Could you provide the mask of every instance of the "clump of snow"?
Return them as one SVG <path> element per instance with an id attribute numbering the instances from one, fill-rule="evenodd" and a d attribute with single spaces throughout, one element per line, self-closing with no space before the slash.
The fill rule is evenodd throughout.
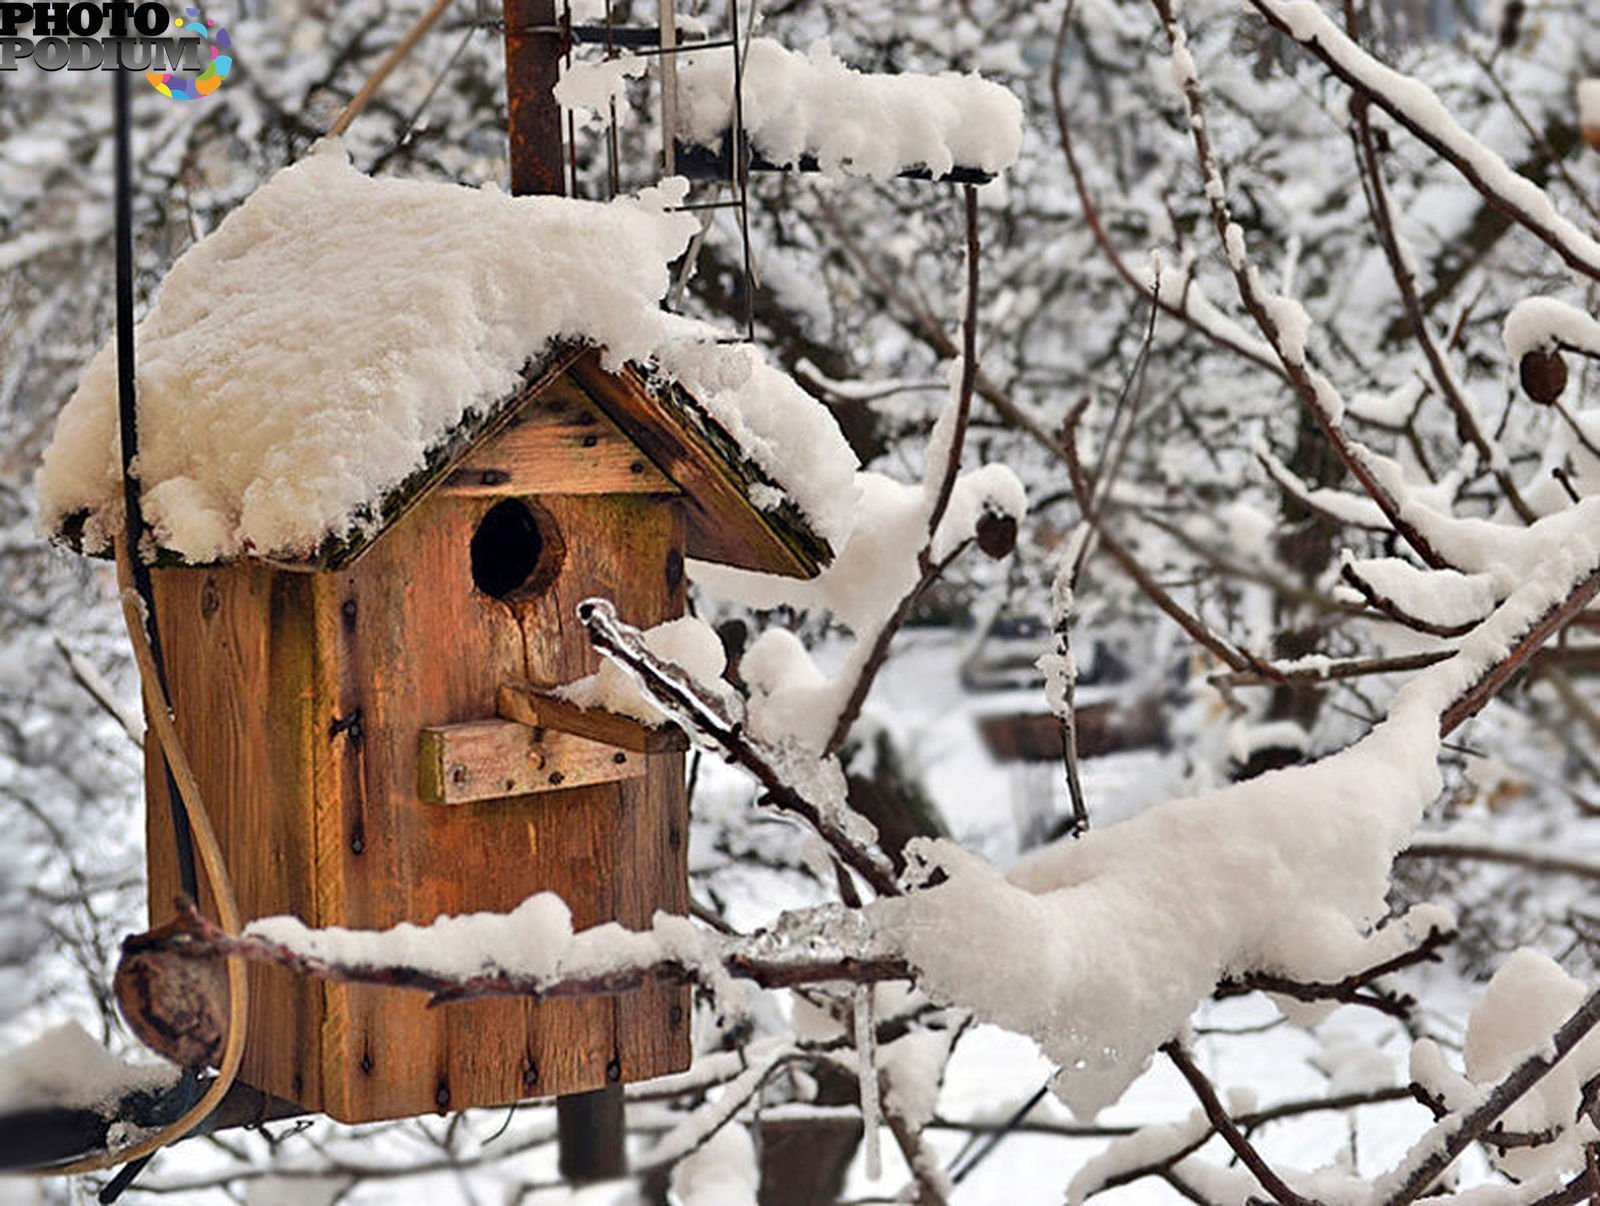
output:
<path id="1" fill-rule="evenodd" d="M 736 1004 L 743 996 L 724 974 L 704 934 L 688 918 L 657 912 L 650 929 L 634 931 L 611 922 L 574 933 L 568 904 L 555 893 L 539 893 L 525 900 L 510 912 L 442 915 L 426 926 L 405 922 L 386 930 L 354 930 L 341 927 L 311 928 L 295 916 L 277 916 L 252 921 L 245 934 L 280 944 L 302 955 L 347 967 L 406 967 L 445 977 L 461 978 L 506 973 L 547 983 L 565 977 L 596 976 L 620 969 L 673 961 L 698 969 L 704 978 Z"/>
<path id="2" fill-rule="evenodd" d="M 295 917 L 281 916 L 251 922 L 246 932 L 286 945 L 307 956 L 345 964 L 409 966 L 443 975 L 471 976 L 499 967 L 516 967 L 532 975 L 552 974 L 573 937 L 570 912 L 565 902 L 553 893 L 541 893 L 529 898 L 505 915 L 488 913 L 442 917 L 428 926 L 404 923 L 385 931 L 350 930 L 342 927 L 311 929 Z"/>
<path id="3" fill-rule="evenodd" d="M 851 479 L 858 461 L 829 412 L 788 375 L 769 364 L 762 350 L 750 344 L 716 344 L 713 331 L 697 329 L 692 337 L 675 336 L 653 350 L 657 364 L 688 391 L 764 471 L 777 480 L 819 533 L 837 549 L 850 533 L 856 493 Z M 757 505 L 772 505 L 781 499 L 752 498 Z"/>
<path id="4" fill-rule="evenodd" d="M 1295 751 L 1303 755 L 1310 750 L 1311 737 L 1297 721 L 1285 720 L 1257 723 L 1242 719 L 1230 724 L 1228 734 L 1228 743 L 1230 756 L 1240 764 L 1248 763 L 1257 753 L 1269 750 Z"/>
<path id="5" fill-rule="evenodd" d="M 753 1142 L 746 1127 L 735 1123 L 723 1127 L 710 1136 L 703 1145 L 673 1167 L 671 1179 L 671 1200 L 681 1206 L 756 1206 L 760 1184 L 760 1171 Z"/>
<path id="6" fill-rule="evenodd" d="M 1589 987 L 1570 976 L 1546 955 L 1527 948 L 1514 952 L 1492 978 L 1469 1018 L 1464 1051 L 1466 1074 L 1476 1086 L 1487 1087 L 1499 1082 L 1527 1057 L 1541 1049 L 1588 995 Z M 1560 1135 L 1554 1142 L 1533 1147 L 1507 1149 L 1494 1162 L 1509 1175 L 1523 1179 L 1551 1172 L 1571 1173 L 1584 1167 L 1584 1145 L 1600 1137 L 1593 1120 L 1579 1110 L 1584 1085 L 1600 1071 L 1600 1033 L 1591 1032 L 1502 1117 L 1508 1131 L 1533 1133 L 1547 1130 Z"/>
<path id="7" fill-rule="evenodd" d="M 1578 82 L 1575 91 L 1580 124 L 1588 138 L 1591 130 L 1600 131 L 1600 79 L 1588 78 Z"/>
<path id="8" fill-rule="evenodd" d="M 957 1031 L 953 1028 L 941 1029 L 914 1029 L 880 1049 L 878 1063 L 884 1083 L 884 1106 L 887 1111 L 904 1121 L 911 1132 L 918 1133 L 932 1120 L 936 1109 L 942 1078 Z"/>
<path id="9" fill-rule="evenodd" d="M 1328 1093 L 1333 1096 L 1371 1092 L 1391 1087 L 1397 1083 L 1394 1061 L 1375 1044 L 1371 1036 L 1346 1028 L 1330 1028 L 1327 1034 L 1320 1035 L 1320 1047 L 1312 1062 L 1328 1079 Z"/>
<path id="10" fill-rule="evenodd" d="M 610 59 L 564 64 L 560 78 L 554 90 L 555 99 L 562 108 L 584 113 L 588 122 L 601 121 L 610 124 L 613 103 L 625 100 L 628 79 L 644 75 L 647 63 L 640 56 L 624 53 Z M 629 112 L 625 105 L 619 105 L 615 111 L 620 124 Z"/>
<path id="11" fill-rule="evenodd" d="M 1211 1126 L 1203 1111 L 1195 1109 L 1184 1121 L 1148 1126 L 1114 1139 L 1096 1156 L 1086 1161 L 1074 1175 L 1067 1188 L 1066 1199 L 1069 1206 L 1079 1206 L 1118 1177 L 1137 1169 L 1158 1164 L 1199 1145 L 1210 1134 Z"/>
<path id="12" fill-rule="evenodd" d="M 123 1098 L 133 1093 L 163 1090 L 176 1083 L 181 1071 L 169 1063 L 130 1063 L 116 1057 L 76 1023 L 65 1023 L 46 1032 L 31 1043 L 0 1058 L 0 1114 L 47 1107 L 96 1109 L 109 1115 Z"/>
<path id="13" fill-rule="evenodd" d="M 720 680 L 726 665 L 725 651 L 715 631 L 696 617 L 682 617 L 650 628 L 643 633 L 645 643 L 652 653 L 679 666 L 701 686 L 714 690 L 723 687 Z M 557 694 L 585 709 L 600 709 L 631 717 L 651 726 L 661 725 L 666 719 L 665 714 L 645 697 L 629 674 L 614 661 L 605 660 L 597 673 L 565 685 Z"/>
<path id="14" fill-rule="evenodd" d="M 1306 343 L 1311 327 L 1310 315 L 1296 299 L 1273 293 L 1267 296 L 1263 303 L 1277 331 L 1279 348 L 1283 356 L 1292 363 L 1303 363 L 1305 359 Z"/>
<path id="15" fill-rule="evenodd" d="M 1506 350 L 1513 363 L 1519 362 L 1526 353 L 1537 350 L 1547 350 L 1558 342 L 1600 355 L 1600 323 L 1584 311 L 1558 299 L 1546 297 L 1525 298 L 1516 304 L 1508 314 L 1503 327 L 1503 339 Z"/>
<path id="16" fill-rule="evenodd" d="M 1346 554 L 1343 565 L 1383 599 L 1395 605 L 1406 614 L 1431 624 L 1450 627 L 1477 623 L 1492 611 L 1497 600 L 1496 579 L 1492 574 L 1464 574 L 1451 569 L 1425 570 L 1399 558 L 1355 559 Z"/>
<path id="17" fill-rule="evenodd" d="M 670 316 L 658 306 L 670 283 L 669 265 L 699 228 L 692 216 L 672 211 L 685 192 L 682 180 L 605 204 L 554 197 L 511 197 L 496 188 L 371 178 L 355 170 L 335 139 L 269 181 L 176 262 L 138 332 L 141 477 L 147 514 L 160 545 L 197 564 L 250 554 L 294 559 L 312 553 L 323 540 L 372 527 L 384 495 L 402 483 L 466 419 L 503 403 L 519 387 L 521 369 L 560 339 L 601 345 L 608 366 L 649 358 L 671 341 L 671 359 L 698 381 L 724 381 L 707 406 L 805 513 L 818 507 L 814 527 L 831 541 L 839 536 L 855 462 L 826 409 L 746 349 L 699 345 L 709 330 Z M 61 416 L 37 479 L 43 527 L 56 532 L 76 513 L 87 512 L 84 547 L 101 552 L 121 525 L 114 348 L 99 352 Z"/>
<path id="18" fill-rule="evenodd" d="M 1271 540 L 1277 528 L 1275 520 L 1247 502 L 1237 500 L 1223 505 L 1217 513 L 1226 528 L 1230 548 L 1239 553 L 1265 559 L 1271 552 Z"/>
<path id="19" fill-rule="evenodd" d="M 1385 915 L 1389 865 L 1439 788 L 1437 711 L 1402 699 L 1390 719 L 1357 745 L 1311 765 L 1275 772 L 1215 792 L 1158 806 L 1123 823 L 1050 846 L 1021 863 L 1008 877 L 948 842 L 919 842 L 912 847 L 918 862 L 947 876 L 938 886 L 877 906 L 884 923 L 893 926 L 931 996 L 974 1010 L 978 1017 L 1033 1036 L 1062 1069 L 1058 1091 L 1077 1114 L 1091 1115 L 1118 1097 L 1158 1045 L 1177 1033 L 1196 1003 L 1227 975 L 1263 968 L 1310 980 L 1333 979 L 1417 941 L 1444 917 L 1432 909 L 1374 931 L 1371 925 Z"/>
<path id="20" fill-rule="evenodd" d="M 853 70 L 837 58 L 825 40 L 814 43 L 806 54 L 789 50 L 770 38 L 751 39 L 743 63 L 743 123 L 754 151 L 775 163 L 792 167 L 804 157 L 814 157 L 824 170 L 885 178 L 923 167 L 938 177 L 959 166 L 996 174 L 1014 164 L 1020 150 L 1023 112 L 1020 102 L 1009 90 L 975 75 L 875 74 Z M 716 147 L 733 124 L 733 55 L 721 49 L 685 57 L 679 68 L 680 114 L 688 141 Z"/>

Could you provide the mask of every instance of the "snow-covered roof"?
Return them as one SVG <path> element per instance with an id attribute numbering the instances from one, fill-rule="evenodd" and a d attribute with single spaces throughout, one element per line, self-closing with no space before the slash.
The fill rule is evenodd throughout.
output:
<path id="1" fill-rule="evenodd" d="M 510 197 L 498 188 L 372 178 L 355 170 L 334 140 L 272 179 L 175 263 L 138 331 L 140 463 L 146 515 L 160 548 L 198 565 L 247 555 L 304 560 L 327 542 L 370 534 L 389 516 L 384 501 L 518 395 L 526 368 L 543 364 L 563 346 L 599 346 L 607 369 L 645 362 L 684 389 L 756 472 L 747 476 L 752 504 L 775 516 L 781 508 L 838 548 L 852 522 L 855 459 L 828 411 L 751 347 L 717 345 L 711 330 L 662 311 L 670 266 L 698 227 L 693 218 L 670 208 L 683 197 L 680 183 L 605 204 L 553 197 Z M 97 354 L 61 415 L 37 479 L 43 528 L 57 536 L 69 532 L 86 551 L 103 551 L 121 523 L 114 347 Z"/>

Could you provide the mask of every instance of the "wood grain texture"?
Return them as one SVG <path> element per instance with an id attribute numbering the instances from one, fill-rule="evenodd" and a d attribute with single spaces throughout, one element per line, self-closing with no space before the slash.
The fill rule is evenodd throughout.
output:
<path id="1" fill-rule="evenodd" d="M 687 520 L 686 549 L 689 555 L 711 561 L 792 577 L 813 578 L 833 555 L 829 544 L 814 532 L 791 502 L 775 513 L 758 509 L 750 499 L 751 487 L 776 485 L 737 449 L 736 441 L 697 410 L 689 399 L 655 391 L 631 364 L 615 374 L 602 369 L 598 352 L 590 351 L 573 361 L 566 372 L 664 473 L 683 490 Z"/>
<path id="2" fill-rule="evenodd" d="M 451 471 L 443 488 L 450 493 L 490 495 L 500 497 L 548 494 L 677 493 L 677 488 L 567 376 L 560 376 L 522 406 L 502 429 L 459 461 Z"/>
<path id="3" fill-rule="evenodd" d="M 426 803 L 456 805 L 511 796 L 542 795 L 590 785 L 640 777 L 646 773 L 645 759 L 637 752 L 566 733 L 507 720 L 491 720 L 422 729 L 419 741 L 418 794 Z"/>
<path id="4" fill-rule="evenodd" d="M 177 725 L 202 782 L 246 918 L 291 912 L 313 925 L 379 928 L 475 911 L 507 911 L 541 890 L 561 894 L 578 929 L 611 921 L 647 926 L 657 910 L 686 911 L 686 810 L 682 754 L 625 750 L 646 772 L 629 779 L 438 807 L 418 793 L 418 753 L 423 731 L 487 722 L 499 727 L 500 685 L 554 686 L 594 672 L 599 665 L 575 613 L 583 598 L 605 595 L 631 623 L 649 626 L 683 614 L 684 499 L 662 493 L 552 494 L 533 499 L 552 564 L 533 576 L 543 587 L 495 600 L 473 587 L 470 548 L 477 522 L 500 497 L 435 488 L 337 572 L 252 564 L 156 571 L 157 611 L 165 635 Z M 351 1123 L 575 1092 L 683 1069 L 690 1058 L 687 989 L 653 987 L 610 999 L 548 1002 L 482 1001 L 429 1008 L 420 992 L 298 981 L 278 968 L 251 968 L 254 1000 L 243 1079 L 255 1087 Z M 159 766 L 147 767 L 153 925 L 168 917 L 177 882 Z"/>
<path id="5" fill-rule="evenodd" d="M 649 782 L 674 798 L 652 803 L 645 778 L 439 808 L 418 795 L 416 761 L 422 730 L 496 717 L 498 686 L 508 680 L 553 684 L 594 672 L 598 663 L 576 618 L 577 603 L 595 593 L 612 597 L 636 623 L 653 624 L 682 612 L 681 520 L 672 501 L 649 495 L 547 496 L 538 499 L 541 522 L 556 527 L 543 543 L 566 557 L 545 591 L 501 602 L 472 587 L 469 548 L 475 525 L 495 500 L 439 494 L 427 501 L 355 566 L 336 577 L 341 692 L 338 710 L 321 724 L 334 746 L 359 746 L 359 773 L 347 784 L 338 825 L 320 833 L 325 865 L 338 872 L 329 923 L 366 927 L 429 921 L 441 913 L 509 910 L 537 891 L 553 891 L 565 898 L 577 929 L 617 919 L 619 883 L 657 908 L 677 905 L 684 885 L 641 882 L 632 861 L 640 857 L 651 876 L 676 865 L 637 849 L 649 822 L 683 805 L 681 758 L 675 780 L 652 764 Z M 647 1076 L 687 1064 L 688 1045 L 659 1038 L 648 1021 L 629 1022 L 630 1046 L 618 1045 L 618 1002 L 602 999 L 531 1004 L 513 1001 L 474 1002 L 427 1010 L 418 994 L 342 986 L 329 989 L 329 1019 L 324 1031 L 326 1109 L 351 1121 L 593 1089 L 635 1070 Z M 668 1011 L 651 1002 L 656 1027 L 669 1028 Z M 673 836 L 663 822 L 652 839 L 664 849 Z M 353 742 L 348 725 L 358 715 L 361 737 Z"/>
<path id="6" fill-rule="evenodd" d="M 318 684 L 327 677 L 319 671 L 309 579 L 247 564 L 210 570 L 155 570 L 153 582 L 177 729 L 191 760 L 226 860 L 243 919 L 293 912 L 315 925 L 321 921 L 314 884 L 317 857 L 313 818 Z M 286 1098 L 309 1104 L 321 1098 L 320 1022 L 323 1011 L 324 988 L 268 967 L 250 968 L 252 1008 L 241 1080 Z M 146 761 L 150 919 L 153 928 L 173 915 L 172 903 L 179 890 L 164 775 L 152 741 Z M 207 890 L 201 905 L 217 916 Z"/>
<path id="7" fill-rule="evenodd" d="M 524 725 L 549 728 L 636 752 L 671 752 L 688 750 L 688 738 L 675 724 L 646 725 L 631 717 L 597 708 L 584 708 L 554 694 L 523 684 L 502 684 L 497 699 L 500 716 Z"/>

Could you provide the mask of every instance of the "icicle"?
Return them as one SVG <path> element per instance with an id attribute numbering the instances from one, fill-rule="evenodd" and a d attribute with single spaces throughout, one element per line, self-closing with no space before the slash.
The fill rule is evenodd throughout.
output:
<path id="1" fill-rule="evenodd" d="M 864 1128 L 866 1175 L 869 1181 L 877 1181 L 881 1175 L 881 1151 L 880 1142 L 881 1108 L 876 1063 L 875 1025 L 871 984 L 857 986 L 854 1005 L 854 1021 L 856 1045 L 859 1059 L 860 1105 Z"/>

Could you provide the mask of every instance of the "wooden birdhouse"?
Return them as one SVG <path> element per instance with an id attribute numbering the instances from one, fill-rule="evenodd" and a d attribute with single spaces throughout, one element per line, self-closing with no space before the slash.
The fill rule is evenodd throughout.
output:
<path id="1" fill-rule="evenodd" d="M 636 368 L 607 373 L 594 350 L 567 350 L 530 373 L 523 390 L 454 433 L 446 451 L 389 497 L 381 525 L 359 538 L 331 542 L 303 565 L 247 559 L 209 566 L 157 568 L 153 583 L 177 726 L 211 808 L 245 917 L 293 914 L 311 925 L 373 929 L 479 911 L 508 911 L 535 892 L 559 893 L 579 928 L 611 921 L 647 928 L 656 910 L 687 911 L 687 822 L 682 733 L 567 704 L 547 691 L 595 671 L 598 663 L 575 616 L 581 599 L 608 596 L 631 622 L 649 626 L 684 613 L 686 555 L 789 575 L 812 575 L 828 549 L 796 513 L 760 512 L 748 500 L 759 473 L 681 391 L 651 382 Z M 577 1092 L 682 1070 L 690 1060 L 688 991 L 657 985 L 606 998 L 545 1002 L 485 1001 L 428 1008 L 422 993 L 324 983 L 261 966 L 250 969 L 252 1006 L 241 1080 L 347 1123 Z M 168 917 L 179 889 L 160 758 L 148 766 L 151 924 Z"/>
<path id="2" fill-rule="evenodd" d="M 678 259 L 701 229 L 673 190 L 602 203 L 364 175 L 332 140 L 274 176 L 174 263 L 137 330 L 137 378 L 119 380 L 115 347 L 101 350 L 61 414 L 37 480 L 42 524 L 67 545 L 103 555 L 126 529 L 125 488 L 133 482 L 118 421 L 136 418 L 138 526 L 178 744 L 193 767 L 243 921 L 290 914 L 310 926 L 373 930 L 479 912 L 506 913 L 539 892 L 560 895 L 576 929 L 688 911 L 684 735 L 576 704 L 556 690 L 599 670 L 576 609 L 587 597 L 608 597 L 626 622 L 647 628 L 684 614 L 686 558 L 787 576 L 814 576 L 853 521 L 855 460 L 828 411 L 747 345 L 731 345 L 662 311 Z M 661 984 L 589 1000 L 478 1000 L 430 1007 L 424 993 L 326 982 L 252 964 L 241 1082 L 348 1123 L 580 1093 L 685 1069 L 691 1057 L 688 992 Z M 183 880 L 163 756 L 150 741 L 146 772 L 151 926 L 171 918 Z"/>

